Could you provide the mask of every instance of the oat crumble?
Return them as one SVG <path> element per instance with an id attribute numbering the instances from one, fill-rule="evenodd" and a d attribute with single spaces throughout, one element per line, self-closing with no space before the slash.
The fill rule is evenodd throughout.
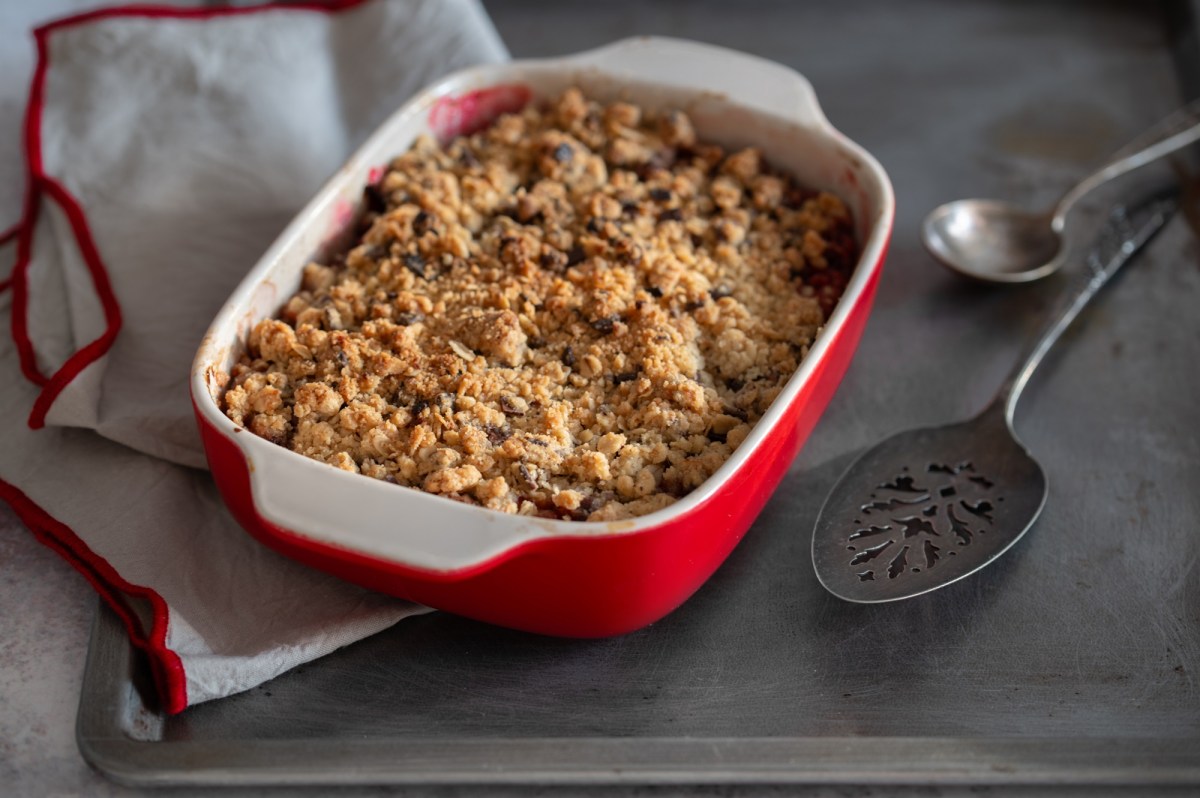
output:
<path id="1" fill-rule="evenodd" d="M 446 145 L 422 137 L 365 192 L 366 215 L 357 245 L 342 255 L 305 267 L 301 289 L 275 318 L 255 325 L 222 399 L 228 417 L 266 439 L 336 467 L 510 513 L 599 521 L 643 515 L 669 505 L 707 479 L 741 443 L 798 365 L 843 289 L 857 254 L 847 207 L 834 195 L 806 190 L 767 166 L 756 148 L 731 152 L 697 140 L 688 116 L 675 110 L 654 115 L 624 101 L 602 106 L 573 88 L 547 106 L 503 116 L 487 129 Z"/>

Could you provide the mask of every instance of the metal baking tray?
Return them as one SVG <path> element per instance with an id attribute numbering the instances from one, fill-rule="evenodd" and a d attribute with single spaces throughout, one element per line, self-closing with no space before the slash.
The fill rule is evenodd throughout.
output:
<path id="1" fill-rule="evenodd" d="M 795 65 L 815 82 L 831 120 L 881 159 L 898 189 L 897 233 L 870 324 L 839 393 L 763 515 L 715 577 L 680 610 L 641 632 L 602 641 L 560 640 L 512 632 L 439 613 L 416 617 L 246 693 L 165 717 L 146 700 L 148 674 L 108 611 L 98 613 L 78 715 L 78 742 L 86 759 L 117 781 L 140 784 L 457 784 L 952 783 L 1200 784 L 1200 535 L 1200 444 L 1197 408 L 1200 276 L 1195 235 L 1182 214 L 1077 322 L 1025 395 L 1018 430 L 1049 475 L 1051 494 L 1044 514 L 1020 545 L 985 572 L 933 594 L 890 605 L 852 606 L 823 592 L 812 572 L 809 548 L 813 521 L 829 488 L 856 453 L 892 431 L 965 417 L 982 406 L 1059 290 L 1060 279 L 1003 291 L 969 286 L 937 268 L 921 250 L 915 232 L 925 211 L 944 200 L 980 194 L 1041 202 L 1182 100 L 1163 17 L 1145 4 L 864 3 L 836 4 L 708 4 L 684 19 L 673 4 L 622 3 L 488 4 L 498 27 L 514 53 L 567 52 L 636 32 L 662 32 L 725 43 Z"/>

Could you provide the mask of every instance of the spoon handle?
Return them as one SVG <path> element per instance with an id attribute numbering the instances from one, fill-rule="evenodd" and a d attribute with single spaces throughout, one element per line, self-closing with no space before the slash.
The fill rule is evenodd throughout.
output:
<path id="1" fill-rule="evenodd" d="M 1011 428 L 1017 402 L 1023 389 L 1047 352 L 1087 304 L 1129 260 L 1163 228 L 1178 208 L 1178 189 L 1172 189 L 1158 194 L 1133 206 L 1118 206 L 1111 214 L 1086 259 L 1086 268 L 1079 279 L 1080 284 L 1064 294 L 1059 310 L 1037 338 L 1026 349 L 1023 357 L 1002 386 L 985 414 L 997 408 L 1002 408 L 1005 420 Z"/>
<path id="2" fill-rule="evenodd" d="M 1065 225 L 1066 216 L 1074 205 L 1084 196 L 1101 185 L 1117 177 L 1139 168 L 1200 140 L 1200 99 L 1197 99 L 1161 120 L 1114 154 L 1106 164 L 1081 181 L 1061 198 L 1053 212 L 1051 223 L 1055 231 L 1061 233 Z"/>

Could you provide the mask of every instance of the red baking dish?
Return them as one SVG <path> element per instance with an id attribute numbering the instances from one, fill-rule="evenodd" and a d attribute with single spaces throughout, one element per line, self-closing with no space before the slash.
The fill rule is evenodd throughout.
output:
<path id="1" fill-rule="evenodd" d="M 765 60 L 711 46 L 671 39 L 638 38 L 572 57 L 476 67 L 440 80 L 400 109 L 364 144 L 297 217 L 251 271 L 216 317 L 195 358 L 191 384 L 193 402 L 212 473 L 229 508 L 250 534 L 283 554 L 361 585 L 483 621 L 553 635 L 593 637 L 624 633 L 658 620 L 686 600 L 714 572 L 750 527 L 830 400 L 850 360 L 866 322 L 893 223 L 894 201 L 889 179 L 874 158 L 832 128 L 822 114 L 810 84 L 796 72 Z M 554 95 L 575 84 L 599 99 L 627 99 L 647 107 L 685 108 L 702 137 L 729 145 L 758 145 L 769 161 L 807 185 L 841 195 L 853 213 L 862 254 L 838 306 L 803 363 L 747 439 L 709 480 L 673 506 L 644 517 L 612 523 L 564 521 L 508 515 L 342 471 L 265 441 L 234 424 L 220 409 L 221 376 L 234 364 L 252 324 L 271 315 L 298 288 L 303 265 L 352 224 L 363 189 L 376 170 L 425 132 L 445 138 L 482 126 L 499 114 Z"/>

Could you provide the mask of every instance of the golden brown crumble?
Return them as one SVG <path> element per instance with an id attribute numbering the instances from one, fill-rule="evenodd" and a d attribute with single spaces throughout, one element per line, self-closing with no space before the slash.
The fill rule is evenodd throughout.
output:
<path id="1" fill-rule="evenodd" d="M 506 512 L 590 520 L 612 520 L 645 514 L 669 505 L 708 478 L 740 444 L 797 367 L 843 288 L 857 257 L 848 210 L 837 197 L 804 189 L 767 167 L 756 148 L 732 152 L 697 141 L 689 118 L 677 110 L 654 115 L 628 103 L 598 104 L 572 88 L 548 106 L 503 116 L 484 131 L 439 145 L 422 137 L 365 192 L 366 215 L 358 245 L 327 263 L 306 266 L 301 289 L 275 318 L 255 325 L 223 400 L 228 417 L 264 438 L 336 467 Z"/>

